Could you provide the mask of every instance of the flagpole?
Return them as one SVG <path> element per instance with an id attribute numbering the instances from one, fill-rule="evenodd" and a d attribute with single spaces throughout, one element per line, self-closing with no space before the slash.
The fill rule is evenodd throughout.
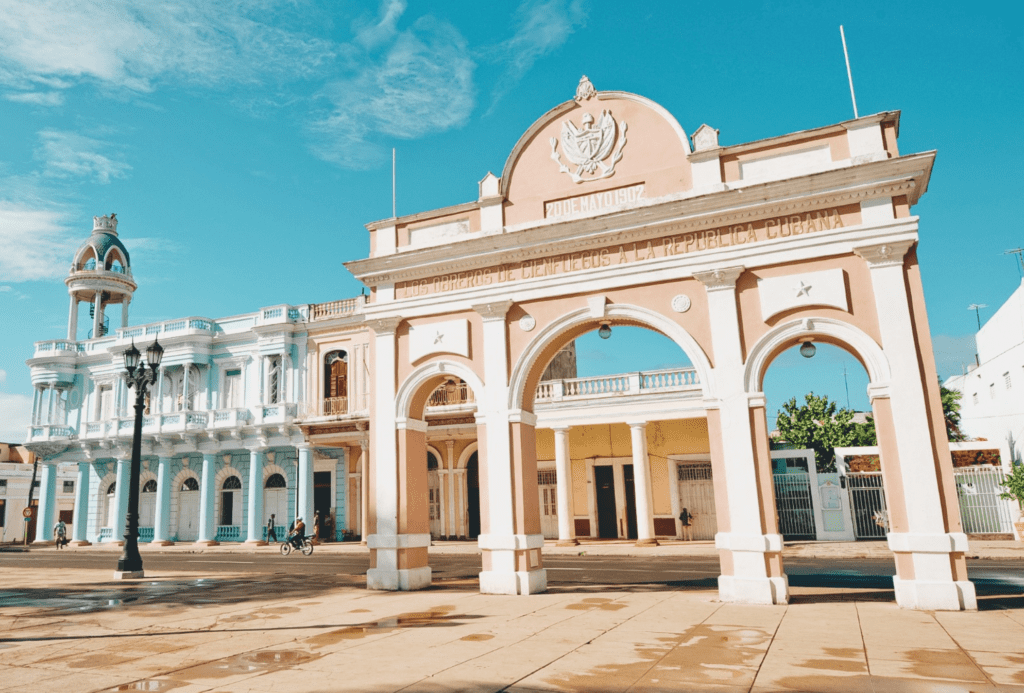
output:
<path id="1" fill-rule="evenodd" d="M 854 89 L 850 64 L 843 26 L 841 24 L 840 30 L 849 82 L 855 119 L 859 118 Z"/>

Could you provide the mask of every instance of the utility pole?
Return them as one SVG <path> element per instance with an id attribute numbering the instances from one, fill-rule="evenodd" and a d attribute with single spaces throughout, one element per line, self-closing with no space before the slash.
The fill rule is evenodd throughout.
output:
<path id="1" fill-rule="evenodd" d="M 980 309 L 988 306 L 985 304 L 971 304 L 967 308 L 968 310 L 972 310 L 976 311 L 977 325 L 979 332 L 981 327 L 980 320 Z"/>
<path id="2" fill-rule="evenodd" d="M 1015 255 L 1015 263 L 1018 269 L 1020 276 L 1024 279 L 1024 248 L 1018 248 L 1007 250 L 1002 253 L 1005 255 Z"/>

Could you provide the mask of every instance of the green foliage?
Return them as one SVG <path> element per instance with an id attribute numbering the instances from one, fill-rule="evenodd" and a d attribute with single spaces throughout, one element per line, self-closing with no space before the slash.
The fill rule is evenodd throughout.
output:
<path id="1" fill-rule="evenodd" d="M 958 391 L 948 389 L 940 384 L 940 393 L 947 435 L 949 442 L 960 442 L 969 439 L 960 429 L 960 422 L 961 418 L 960 414 L 962 393 Z"/>
<path id="2" fill-rule="evenodd" d="M 824 473 L 836 471 L 834 447 L 877 445 L 877 440 L 873 418 L 862 424 L 852 422 L 855 412 L 840 407 L 825 396 L 818 397 L 812 392 L 805 395 L 805 404 L 799 406 L 795 397 L 787 401 L 778 413 L 777 426 L 780 439 L 797 448 L 809 448 L 815 451 L 817 471 Z"/>
<path id="3" fill-rule="evenodd" d="M 1015 500 L 1024 511 L 1024 464 L 1013 464 L 1011 472 L 1004 480 L 1001 485 L 1007 490 L 1001 494 L 1001 498 L 1009 500 Z"/>

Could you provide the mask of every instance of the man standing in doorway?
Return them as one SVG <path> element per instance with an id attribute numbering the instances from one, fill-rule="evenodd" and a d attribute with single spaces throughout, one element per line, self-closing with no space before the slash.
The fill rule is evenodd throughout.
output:
<path id="1" fill-rule="evenodd" d="M 267 541 L 270 543 L 277 543 L 276 529 L 275 514 L 271 514 L 267 524 Z"/>
<path id="2" fill-rule="evenodd" d="M 682 528 L 682 538 L 686 541 L 692 541 L 692 525 L 695 515 L 689 512 L 685 506 L 679 516 Z"/>

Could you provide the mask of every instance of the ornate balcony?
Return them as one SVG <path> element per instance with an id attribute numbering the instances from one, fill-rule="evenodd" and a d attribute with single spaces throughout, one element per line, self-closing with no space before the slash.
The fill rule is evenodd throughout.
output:
<path id="1" fill-rule="evenodd" d="M 44 442 L 59 439 L 65 439 L 74 437 L 76 432 L 73 427 L 65 425 L 54 425 L 46 424 L 31 426 L 28 429 L 28 442 Z"/>
<path id="2" fill-rule="evenodd" d="M 540 403 L 633 396 L 667 392 L 693 392 L 698 394 L 703 390 L 695 369 L 691 368 L 681 368 L 594 377 L 553 380 L 540 383 L 537 389 L 535 401 Z"/>

